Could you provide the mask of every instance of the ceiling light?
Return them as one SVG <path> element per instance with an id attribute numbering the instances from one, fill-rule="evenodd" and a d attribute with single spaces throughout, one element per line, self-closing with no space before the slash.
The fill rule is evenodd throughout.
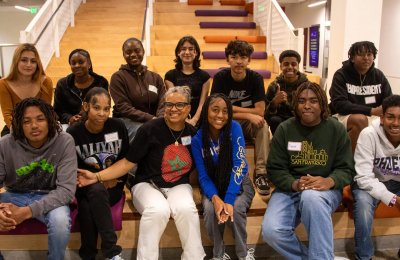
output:
<path id="1" fill-rule="evenodd" d="M 30 12 L 30 9 L 28 8 L 16 5 L 14 7 L 17 9 L 28 12 Z"/>
<path id="2" fill-rule="evenodd" d="M 319 1 L 309 4 L 308 7 L 314 7 L 325 4 L 327 1 L 325 0 L 323 1 Z"/>

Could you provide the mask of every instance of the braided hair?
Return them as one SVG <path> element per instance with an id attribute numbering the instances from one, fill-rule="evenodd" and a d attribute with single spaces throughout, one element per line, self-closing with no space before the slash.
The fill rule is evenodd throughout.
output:
<path id="1" fill-rule="evenodd" d="M 231 103 L 228 97 L 220 93 L 216 93 L 207 98 L 203 106 L 201 118 L 201 124 L 200 126 L 203 131 L 202 135 L 203 151 L 204 162 L 207 170 L 207 173 L 216 185 L 220 197 L 224 197 L 226 193 L 229 183 L 233 164 L 232 157 L 231 128 L 232 125 L 233 111 Z M 210 130 L 210 125 L 208 119 L 208 111 L 211 104 L 218 99 L 222 99 L 226 103 L 228 110 L 228 118 L 227 122 L 220 131 L 220 136 L 222 136 L 218 157 L 219 164 L 215 165 L 212 158 L 210 143 L 211 139 Z"/>
<path id="2" fill-rule="evenodd" d="M 15 140 L 22 140 L 26 138 L 23 129 L 23 125 L 24 115 L 27 108 L 33 106 L 39 108 L 44 115 L 48 123 L 48 138 L 50 139 L 54 137 L 58 133 L 62 131 L 61 127 L 57 120 L 57 115 L 54 110 L 52 106 L 46 102 L 40 99 L 36 98 L 26 98 L 17 104 L 13 111 L 12 118 L 12 129 L 11 133 Z"/>

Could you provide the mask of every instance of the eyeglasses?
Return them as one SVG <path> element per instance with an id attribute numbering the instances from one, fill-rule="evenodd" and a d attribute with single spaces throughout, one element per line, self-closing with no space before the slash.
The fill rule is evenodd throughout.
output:
<path id="1" fill-rule="evenodd" d="M 172 109 L 175 105 L 176 109 L 181 110 L 186 106 L 189 104 L 185 102 L 170 103 L 172 102 L 164 102 L 165 108 L 170 109 Z"/>

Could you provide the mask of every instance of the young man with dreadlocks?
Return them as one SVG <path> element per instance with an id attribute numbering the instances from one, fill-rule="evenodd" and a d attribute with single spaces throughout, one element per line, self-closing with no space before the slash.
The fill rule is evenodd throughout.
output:
<path id="1" fill-rule="evenodd" d="M 359 134 L 367 126 L 373 117 L 378 118 L 382 113 L 382 102 L 384 98 L 392 95 L 392 91 L 388 81 L 383 73 L 375 67 L 374 61 L 377 54 L 377 50 L 374 43 L 368 41 L 354 42 L 348 52 L 349 59 L 343 62 L 342 68 L 336 71 L 333 77 L 332 84 L 329 93 L 330 93 L 332 114 L 337 114 L 338 120 L 345 125 L 351 140 L 353 153 L 354 152 Z"/>
<path id="2" fill-rule="evenodd" d="M 241 127 L 239 123 L 232 120 L 232 106 L 230 100 L 223 94 L 213 94 L 207 98 L 203 107 L 201 127 L 192 140 L 192 151 L 199 177 L 199 183 L 204 194 L 203 198 L 204 220 L 207 232 L 214 245 L 213 250 L 213 260 L 222 260 L 231 258 L 225 253 L 224 240 L 223 242 L 225 222 L 231 225 L 235 244 L 236 254 L 239 260 L 254 260 L 254 249 L 247 249 L 247 234 L 246 229 L 247 217 L 246 213 L 251 204 L 255 192 L 247 173 L 248 167 L 245 155 L 245 148 L 244 139 Z"/>
<path id="3" fill-rule="evenodd" d="M 350 141 L 345 129 L 341 123 L 329 116 L 329 110 L 326 96 L 324 91 L 318 84 L 306 82 L 299 86 L 293 97 L 293 106 L 296 117 L 288 119 L 279 125 L 272 140 L 267 166 L 270 179 L 276 188 L 271 197 L 262 224 L 262 234 L 265 241 L 279 253 L 287 259 L 295 260 L 299 259 L 334 259 L 333 240 L 333 228 L 331 215 L 342 201 L 342 188 L 350 183 L 355 173 Z M 308 247 L 301 243 L 295 234 L 295 228 L 301 221 L 304 225 L 309 239 Z"/>
<path id="4" fill-rule="evenodd" d="M 70 135 L 61 131 L 56 115 L 52 107 L 44 101 L 34 98 L 27 98 L 18 103 L 13 112 L 11 134 L 7 135 L 0 139 L 0 185 L 6 187 L 6 192 L 0 194 L 0 230 L 5 231 L 15 229 L 17 225 L 27 219 L 35 218 L 46 224 L 48 233 L 48 259 L 64 259 L 64 253 L 70 237 L 70 212 L 68 204 L 74 197 L 76 187 L 77 163 L 74 141 Z"/>
<path id="5" fill-rule="evenodd" d="M 223 93 L 229 98 L 233 106 L 233 118 L 239 122 L 243 130 L 244 135 L 246 139 L 254 141 L 255 147 L 254 157 L 255 157 L 254 181 L 257 192 L 262 195 L 268 195 L 270 188 L 267 179 L 266 163 L 268 158 L 270 139 L 269 128 L 264 118 L 265 106 L 265 95 L 264 82 L 262 76 L 256 72 L 248 68 L 251 60 L 251 55 L 254 50 L 253 46 L 244 41 L 239 40 L 229 41 L 225 51 L 226 60 L 230 67 L 222 70 L 214 76 L 211 92 L 211 94 L 218 93 Z"/>

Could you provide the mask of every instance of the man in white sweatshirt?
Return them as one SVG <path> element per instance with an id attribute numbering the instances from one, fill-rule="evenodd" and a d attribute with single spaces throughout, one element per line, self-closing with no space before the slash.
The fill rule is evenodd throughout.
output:
<path id="1" fill-rule="evenodd" d="M 372 125 L 362 130 L 358 139 L 355 154 L 355 168 L 357 173 L 354 179 L 353 192 L 353 196 L 355 201 L 354 208 L 355 234 L 355 259 L 371 259 L 374 254 L 374 247 L 371 236 L 371 232 L 373 221 L 375 208 L 380 201 L 391 207 L 400 207 L 400 101 L 400 95 L 393 95 L 384 99 L 382 104 L 383 114 L 380 119 L 372 122 Z"/>

